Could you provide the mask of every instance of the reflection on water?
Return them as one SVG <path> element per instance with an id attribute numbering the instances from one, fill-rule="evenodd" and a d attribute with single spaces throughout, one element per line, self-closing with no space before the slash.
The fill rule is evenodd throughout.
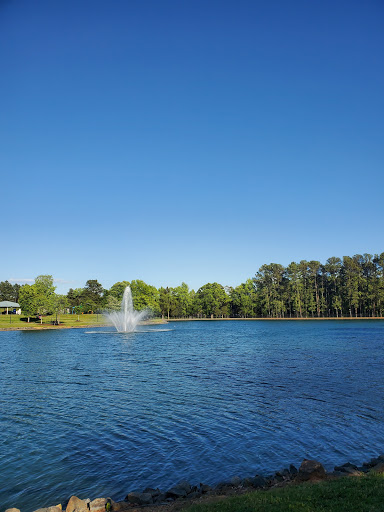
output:
<path id="1" fill-rule="evenodd" d="M 340 321 L 304 322 L 265 322 L 228 321 L 171 323 L 166 329 L 145 327 L 141 332 L 126 334 L 78 329 L 74 330 L 0 333 L 0 388 L 2 447 L 0 458 L 1 487 L 0 500 L 3 510 L 14 505 L 26 512 L 67 500 L 72 494 L 84 497 L 111 496 L 120 500 L 129 491 L 152 485 L 165 489 L 183 478 L 198 482 L 214 483 L 234 475 L 244 476 L 276 470 L 292 463 L 299 464 L 302 458 L 317 458 L 329 466 L 348 461 L 359 463 L 384 450 L 384 421 L 383 404 L 384 323 L 379 321 L 353 323 Z"/>

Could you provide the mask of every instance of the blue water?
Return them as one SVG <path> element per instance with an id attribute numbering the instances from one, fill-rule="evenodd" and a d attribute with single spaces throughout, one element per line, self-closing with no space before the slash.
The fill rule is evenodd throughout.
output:
<path id="1" fill-rule="evenodd" d="M 0 403 L 1 407 L 0 510 L 15 506 L 26 512 L 65 501 L 73 494 L 83 498 L 110 497 L 120 500 L 131 490 L 141 490 L 148 485 L 166 489 L 182 479 L 213 484 L 236 475 L 267 474 L 293 463 L 299 465 L 303 458 L 317 458 L 328 467 L 348 461 L 359 463 L 384 451 L 384 321 L 312 321 L 298 322 L 224 321 L 170 323 L 168 332 L 146 327 L 147 332 L 128 334 L 82 329 L 30 332 L 0 332 Z"/>

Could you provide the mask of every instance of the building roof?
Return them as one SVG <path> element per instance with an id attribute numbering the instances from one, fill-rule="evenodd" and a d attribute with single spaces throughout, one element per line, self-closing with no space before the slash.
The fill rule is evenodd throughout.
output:
<path id="1" fill-rule="evenodd" d="M 15 307 L 19 307 L 21 306 L 17 303 L 8 301 L 3 301 L 1 302 L 0 303 L 0 308 L 8 308 Z"/>

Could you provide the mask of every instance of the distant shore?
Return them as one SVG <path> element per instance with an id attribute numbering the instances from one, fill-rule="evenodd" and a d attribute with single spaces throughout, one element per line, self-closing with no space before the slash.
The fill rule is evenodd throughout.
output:
<path id="1" fill-rule="evenodd" d="M 75 329 L 86 328 L 100 328 L 111 327 L 111 324 L 105 323 L 86 323 L 81 322 L 77 325 L 73 323 L 69 324 L 64 321 L 58 325 L 56 325 L 47 322 L 42 324 L 38 322 L 21 322 L 19 319 L 16 324 L 16 321 L 7 325 L 0 324 L 0 331 L 26 331 L 49 330 Z M 140 325 L 153 325 L 164 324 L 168 322 L 166 320 L 158 319 L 154 319 L 141 322 Z"/>
<path id="2" fill-rule="evenodd" d="M 314 321 L 332 320 L 336 321 L 345 320 L 384 320 L 384 317 L 305 317 L 299 318 L 301 317 L 271 318 L 254 317 L 250 318 L 171 318 L 166 322 L 199 321 L 311 321 L 316 320 Z"/>
<path id="3" fill-rule="evenodd" d="M 218 321 L 294 321 L 364 321 L 368 320 L 372 321 L 379 320 L 384 320 L 384 317 L 312 317 L 298 318 L 293 318 L 187 318 L 153 319 L 142 322 L 141 325 L 149 325 L 166 324 L 170 322 L 207 321 L 217 322 Z M 64 321 L 58 325 L 55 325 L 51 323 L 45 323 L 41 324 L 37 322 L 21 322 L 19 319 L 12 324 L 0 324 L 0 331 L 19 331 L 54 330 L 84 328 L 96 328 L 109 327 L 112 325 L 105 323 L 85 323 L 81 322 L 77 325 L 73 323 L 69 325 Z"/>

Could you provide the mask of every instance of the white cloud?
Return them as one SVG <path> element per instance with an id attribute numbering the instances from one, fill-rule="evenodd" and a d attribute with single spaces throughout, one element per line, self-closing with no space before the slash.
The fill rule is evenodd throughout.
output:
<path id="1" fill-rule="evenodd" d="M 35 281 L 35 279 L 27 278 L 13 278 L 9 279 L 9 282 L 18 283 L 34 283 Z"/>

